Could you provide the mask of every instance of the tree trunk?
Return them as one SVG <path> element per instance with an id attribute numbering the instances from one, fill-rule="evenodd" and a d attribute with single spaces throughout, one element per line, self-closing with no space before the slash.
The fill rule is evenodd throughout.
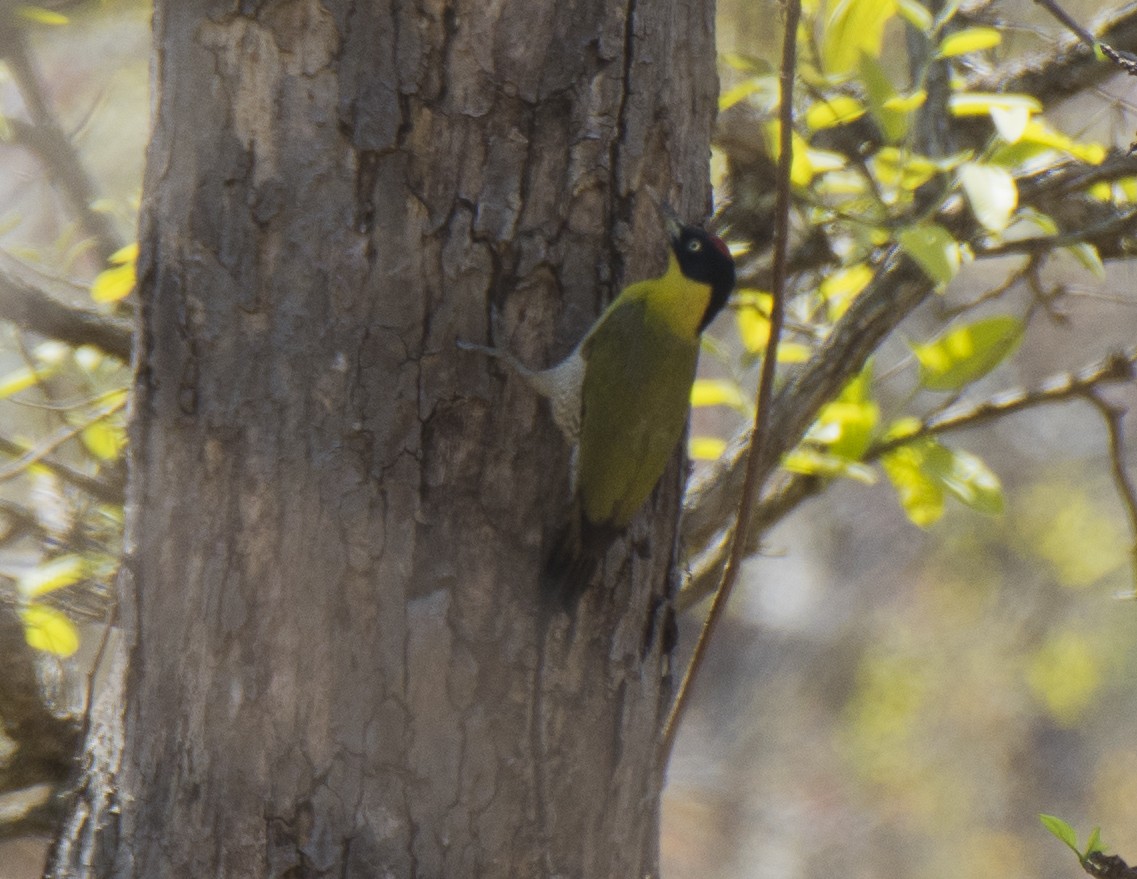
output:
<path id="1" fill-rule="evenodd" d="M 708 206 L 707 159 L 715 86 L 711 1 L 516 0 L 404 3 L 289 0 L 275 3 L 159 0 L 155 14 L 155 113 L 144 198 L 126 560 L 120 582 L 121 649 L 112 651 L 89 735 L 86 777 L 48 873 L 57 877 L 453 877 L 498 876 L 639 877 L 657 873 L 658 733 L 669 695 L 670 583 L 682 471 L 678 455 L 649 506 L 605 559 L 605 587 L 591 590 L 570 613 L 541 614 L 538 590 L 544 557 L 566 513 L 568 452 L 540 401 L 521 383 L 454 342 L 487 339 L 491 314 L 500 311 L 504 343 L 536 366 L 563 356 L 618 287 L 662 268 L 665 247 L 655 197 L 698 219 Z"/>

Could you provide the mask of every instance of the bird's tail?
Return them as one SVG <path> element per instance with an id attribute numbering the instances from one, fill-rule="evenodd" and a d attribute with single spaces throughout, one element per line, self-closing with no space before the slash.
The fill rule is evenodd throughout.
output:
<path id="1" fill-rule="evenodd" d="M 609 526 L 598 526 L 588 522 L 581 514 L 575 507 L 566 525 L 558 535 L 546 562 L 544 573 L 544 599 L 565 609 L 571 609 L 590 585 L 610 547 L 621 532 Z"/>

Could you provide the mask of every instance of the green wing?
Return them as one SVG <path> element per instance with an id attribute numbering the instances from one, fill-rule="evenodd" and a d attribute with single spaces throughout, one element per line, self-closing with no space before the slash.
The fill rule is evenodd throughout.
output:
<path id="1" fill-rule="evenodd" d="M 613 305 L 588 338 L 583 352 L 587 362 L 583 385 L 578 482 L 584 515 L 592 524 L 625 527 L 652 492 L 682 434 L 686 420 L 698 353 L 698 339 L 685 340 L 676 336 L 660 321 L 652 320 L 642 298 L 626 294 Z"/>

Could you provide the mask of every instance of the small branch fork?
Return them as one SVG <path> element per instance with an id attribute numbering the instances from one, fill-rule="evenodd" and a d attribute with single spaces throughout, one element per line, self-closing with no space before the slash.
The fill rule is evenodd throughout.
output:
<path id="1" fill-rule="evenodd" d="M 690 696 L 693 683 L 702 664 L 715 629 L 723 615 L 747 550 L 747 536 L 753 510 L 760 488 L 760 464 L 771 433 L 770 409 L 773 398 L 778 345 L 784 321 L 785 290 L 787 277 L 793 126 L 793 88 L 796 69 L 796 41 L 801 9 L 801 0 L 786 0 L 785 5 L 783 47 L 780 74 L 780 143 L 775 212 L 775 234 L 772 301 L 769 334 L 758 387 L 755 418 L 746 460 L 745 475 L 726 567 L 697 641 L 692 657 L 680 684 L 663 732 L 661 747 L 662 763 L 666 763 Z"/>
<path id="2" fill-rule="evenodd" d="M 1137 351 L 1137 347 L 1108 355 L 1076 372 L 1056 375 L 1033 388 L 1002 392 L 978 403 L 958 405 L 926 417 L 916 431 L 871 447 L 862 460 L 872 463 L 885 454 L 918 438 L 978 426 L 1027 409 L 1083 399 L 1096 406 L 1106 420 L 1110 438 L 1111 465 L 1117 489 L 1126 508 L 1134 538 L 1134 574 L 1137 579 L 1137 487 L 1127 472 L 1122 421 L 1125 411 L 1100 395 L 1106 385 L 1129 383 L 1137 384 Z M 824 480 L 808 475 L 794 475 L 783 478 L 779 485 L 756 505 L 751 522 L 751 532 L 746 538 L 748 552 L 756 549 L 757 535 L 772 523 L 781 519 L 804 500 L 817 493 L 825 484 Z M 677 608 L 681 613 L 711 593 L 713 583 L 707 575 L 721 568 L 726 547 L 721 540 L 702 553 L 693 562 L 691 576 L 677 599 Z"/>

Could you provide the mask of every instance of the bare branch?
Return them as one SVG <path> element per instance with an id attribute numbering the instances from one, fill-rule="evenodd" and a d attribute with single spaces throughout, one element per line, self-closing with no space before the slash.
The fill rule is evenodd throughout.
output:
<path id="1" fill-rule="evenodd" d="M 968 90 L 981 91 L 1019 92 L 1033 95 L 1046 105 L 1102 84 L 1116 72 L 1114 66 L 1102 63 L 1095 55 L 1092 46 L 1087 46 L 1080 37 L 1071 35 L 1061 40 L 1053 47 L 1019 61 L 1002 65 L 997 69 L 968 79 Z M 1098 41 L 1107 43 L 1120 51 L 1137 51 L 1137 2 L 1129 2 L 1117 9 L 1109 11 L 1086 29 Z"/>
<path id="2" fill-rule="evenodd" d="M 7 320 L 28 331 L 75 346 L 91 345 L 124 362 L 130 361 L 133 333 L 130 322 L 91 311 L 68 306 L 52 296 L 0 269 L 0 320 Z"/>
<path id="3" fill-rule="evenodd" d="M 875 445 L 863 457 L 866 462 L 875 461 L 888 452 L 917 438 L 981 425 L 1029 408 L 1093 397 L 1098 389 L 1109 384 L 1137 381 L 1137 347 L 1123 352 L 1111 354 L 1074 373 L 1066 373 L 1052 377 L 1032 390 L 1016 390 L 1002 393 L 976 404 L 957 406 L 929 417 L 914 431 L 901 438 Z M 819 492 L 827 482 L 814 476 L 786 474 L 779 484 L 762 499 L 755 509 L 750 533 L 747 537 L 748 551 L 753 552 L 758 549 L 761 534 L 807 498 Z M 725 549 L 712 539 L 693 555 L 689 578 L 681 591 L 677 605 L 681 610 L 689 608 L 712 592 L 725 562 Z M 1126 489 L 1121 488 L 1122 496 L 1126 499 Z M 1114 459 L 1115 479 L 1118 464 Z"/>
<path id="4" fill-rule="evenodd" d="M 776 197 L 772 300 L 769 335 L 761 369 L 753 428 L 747 454 L 737 517 L 723 578 L 706 617 L 689 664 L 681 682 L 664 729 L 661 750 L 664 760 L 669 755 L 695 680 L 717 625 L 723 615 L 747 552 L 745 536 L 749 533 L 753 506 L 762 483 L 760 462 L 771 439 L 773 421 L 771 412 L 778 348 L 785 315 L 791 203 L 791 173 L 793 149 L 793 90 L 796 71 L 797 30 L 801 12 L 801 0 L 790 0 L 785 5 L 783 48 L 779 82 L 780 142 Z"/>
<path id="5" fill-rule="evenodd" d="M 12 75 L 32 122 L 32 126 L 15 125 L 24 142 L 36 153 L 49 169 L 52 181 L 59 185 L 87 234 L 91 236 L 101 262 L 105 264 L 111 254 L 120 249 L 124 243 L 108 217 L 91 208 L 97 197 L 97 190 L 80 159 L 74 146 L 51 109 L 30 56 L 22 29 L 9 27 L 6 20 L 5 25 L 9 31 L 0 42 L 0 52 Z"/>
<path id="6" fill-rule="evenodd" d="M 1126 511 L 1133 542 L 1130 549 L 1131 566 L 1135 580 L 1137 582 L 1137 490 L 1129 474 L 1126 464 L 1125 441 L 1123 423 L 1126 412 L 1125 408 L 1110 403 L 1093 390 L 1089 390 L 1085 396 L 1100 412 L 1107 428 L 1109 439 L 1111 467 L 1115 485 Z"/>

